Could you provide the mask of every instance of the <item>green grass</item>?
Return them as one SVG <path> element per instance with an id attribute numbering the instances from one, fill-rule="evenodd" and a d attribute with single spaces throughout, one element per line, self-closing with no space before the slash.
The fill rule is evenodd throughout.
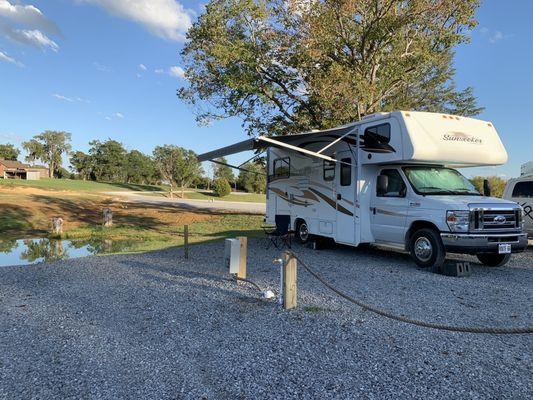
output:
<path id="1" fill-rule="evenodd" d="M 0 179 L 0 187 L 26 187 L 37 188 L 47 190 L 60 190 L 100 192 L 119 191 L 141 191 L 152 192 L 165 190 L 163 187 L 152 185 L 124 184 L 120 183 L 111 183 L 64 179 L 43 179 L 34 181 L 18 180 L 8 180 Z"/>
<path id="2" fill-rule="evenodd" d="M 216 196 L 212 192 L 204 191 L 197 191 L 193 192 L 185 192 L 185 198 L 190 199 L 207 200 L 239 202 L 245 202 L 266 203 L 266 196 L 263 194 L 248 193 L 244 194 L 236 194 L 232 193 L 227 196 L 221 197 Z"/>
<path id="3" fill-rule="evenodd" d="M 124 249 L 118 246 L 112 253 L 121 253 L 142 252 L 183 245 L 184 241 L 183 234 L 183 227 L 168 226 L 148 227 L 115 226 L 111 228 L 91 227 L 76 228 L 65 232 L 60 238 L 71 240 L 91 240 L 98 242 L 109 240 L 127 244 Z M 264 236 L 261 227 L 263 220 L 263 216 L 226 214 L 221 216 L 215 220 L 193 224 L 189 226 L 189 243 L 193 244 L 240 236 L 246 236 L 250 238 Z"/>

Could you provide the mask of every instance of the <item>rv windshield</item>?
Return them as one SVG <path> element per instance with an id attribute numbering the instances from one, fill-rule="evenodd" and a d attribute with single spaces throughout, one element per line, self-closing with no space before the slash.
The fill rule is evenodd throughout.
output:
<path id="1" fill-rule="evenodd" d="M 406 175 L 413 188 L 418 194 L 427 195 L 474 195 L 479 196 L 481 195 L 469 181 L 457 171 L 453 169 L 443 167 L 418 166 L 414 167 L 407 167 L 403 168 Z"/>

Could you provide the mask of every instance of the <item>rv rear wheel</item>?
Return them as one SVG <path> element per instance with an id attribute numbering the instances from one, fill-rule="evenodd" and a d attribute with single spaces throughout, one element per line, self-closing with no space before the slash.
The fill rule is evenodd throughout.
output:
<path id="1" fill-rule="evenodd" d="M 427 267 L 432 267 L 440 268 L 444 263 L 446 252 L 440 236 L 434 229 L 427 228 L 423 228 L 414 233 L 410 240 L 409 245 L 410 254 L 418 266 L 426 268 Z"/>
<path id="2" fill-rule="evenodd" d="M 298 222 L 296 230 L 296 234 L 298 239 L 300 243 L 304 244 L 308 242 L 310 236 L 308 226 L 306 222 L 302 220 Z"/>
<path id="3" fill-rule="evenodd" d="M 511 259 L 511 254 L 484 253 L 477 254 L 478 259 L 483 265 L 491 267 L 499 267 L 504 265 Z"/>

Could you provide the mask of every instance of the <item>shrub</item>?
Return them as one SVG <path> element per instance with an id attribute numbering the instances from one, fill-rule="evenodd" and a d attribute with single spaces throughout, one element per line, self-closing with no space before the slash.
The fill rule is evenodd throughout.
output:
<path id="1" fill-rule="evenodd" d="M 215 194 L 219 197 L 223 197 L 229 195 L 231 191 L 231 188 L 229 182 L 224 178 L 220 178 L 216 180 L 215 181 L 213 185 L 213 190 Z"/>

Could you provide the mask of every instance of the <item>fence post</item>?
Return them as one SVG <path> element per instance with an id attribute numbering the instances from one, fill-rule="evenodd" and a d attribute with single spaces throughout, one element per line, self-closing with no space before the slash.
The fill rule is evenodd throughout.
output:
<path id="1" fill-rule="evenodd" d="M 63 219 L 60 217 L 55 217 L 51 219 L 52 227 L 52 234 L 57 235 L 58 235 L 62 234 L 63 230 Z"/>
<path id="2" fill-rule="evenodd" d="M 103 211 L 103 226 L 106 227 L 111 227 L 113 224 L 113 214 L 111 209 L 109 208 L 104 208 Z"/>
<path id="3" fill-rule="evenodd" d="M 190 226 L 186 225 L 184 227 L 184 255 L 185 259 L 188 259 L 189 257 L 189 227 Z"/>
<path id="4" fill-rule="evenodd" d="M 247 273 L 247 237 L 237 237 L 240 243 L 240 257 L 239 272 L 237 273 L 237 277 L 242 279 L 246 279 Z"/>
<path id="5" fill-rule="evenodd" d="M 288 310 L 297 307 L 297 260 L 288 252 L 284 252 L 283 259 L 284 259 L 283 268 L 283 308 Z"/>

